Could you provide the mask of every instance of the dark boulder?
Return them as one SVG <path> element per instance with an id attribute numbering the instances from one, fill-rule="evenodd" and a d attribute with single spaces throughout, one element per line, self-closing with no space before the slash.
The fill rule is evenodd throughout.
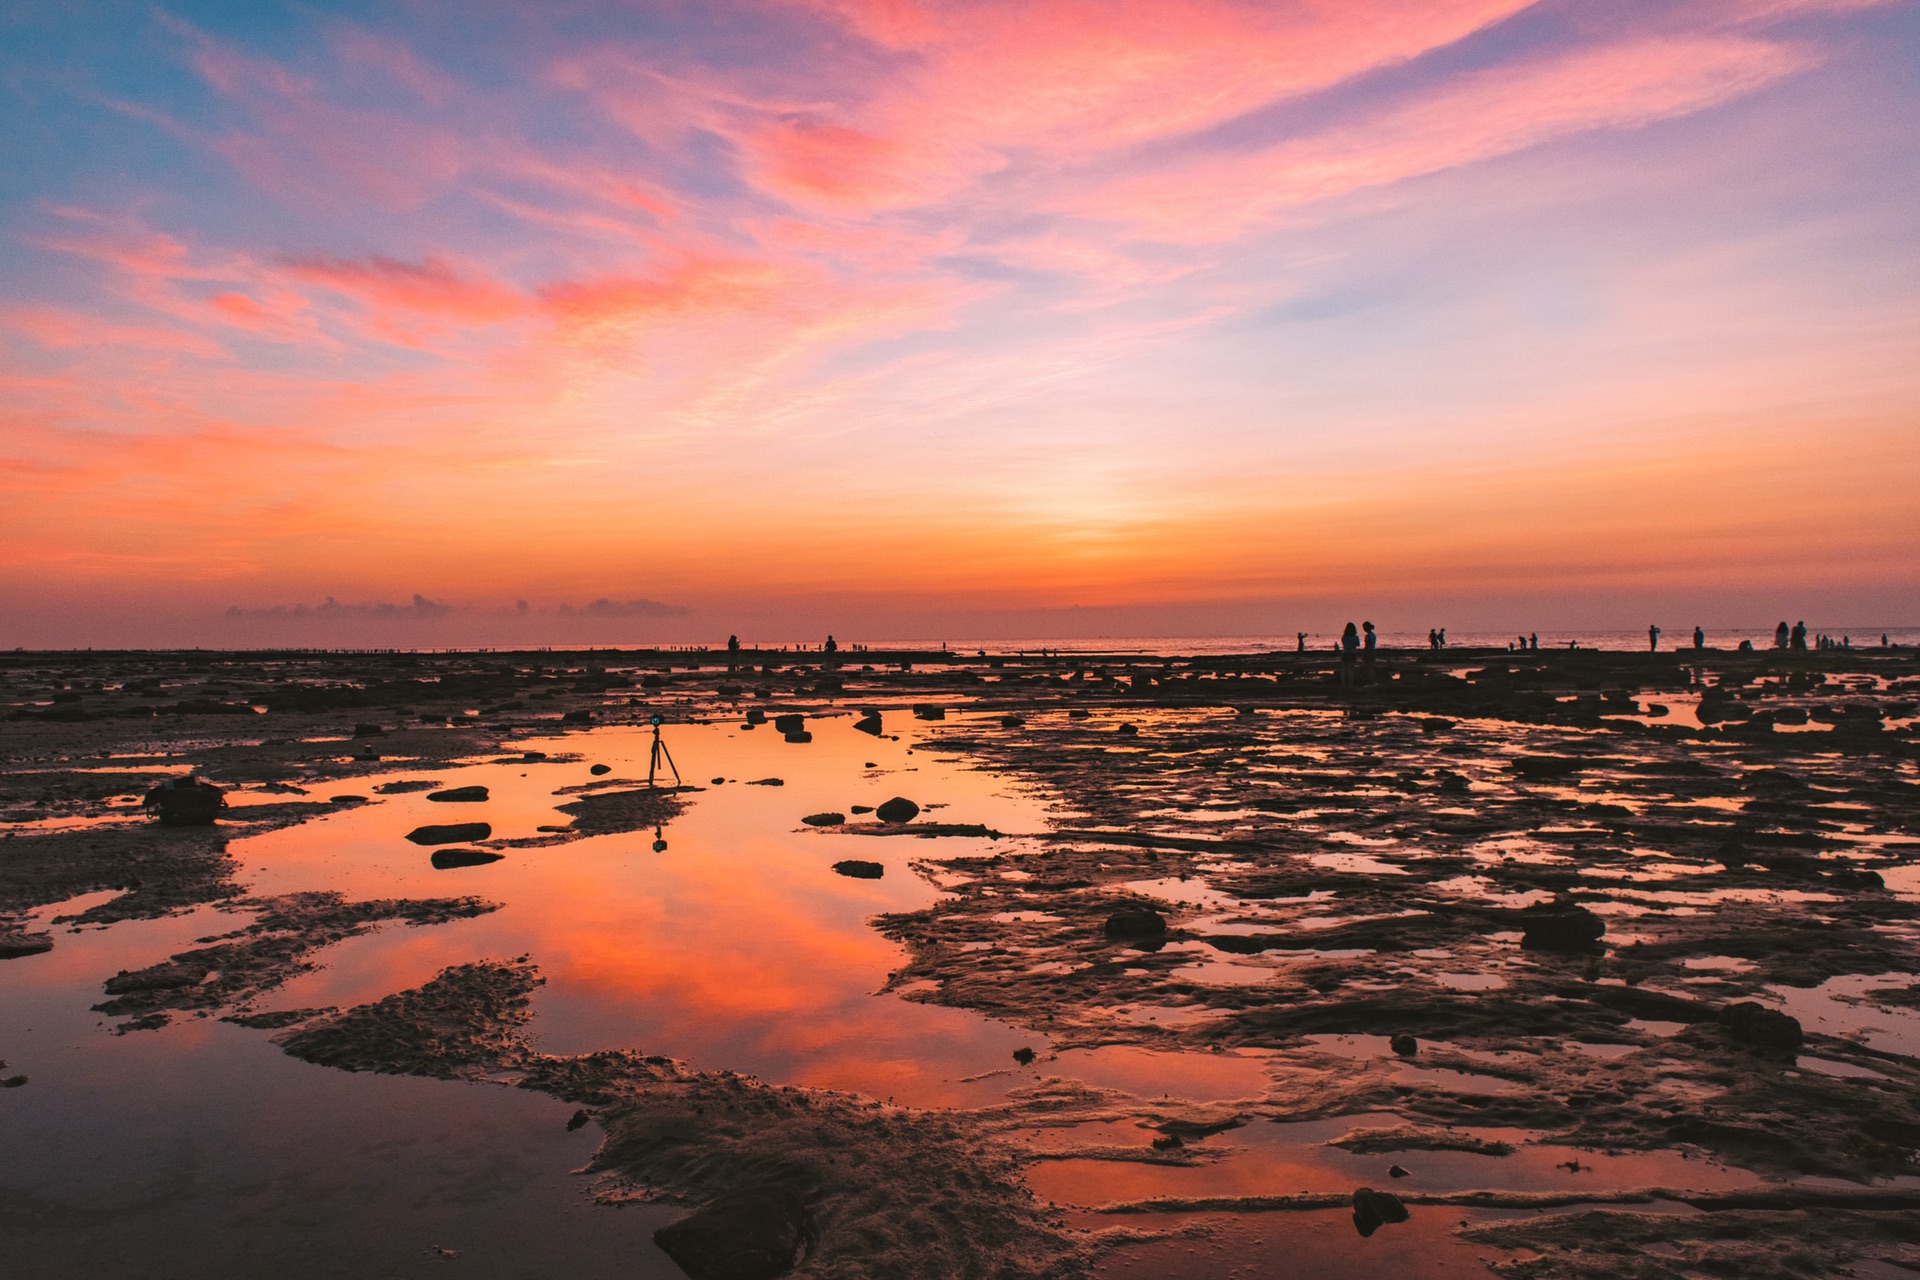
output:
<path id="1" fill-rule="evenodd" d="M 757 725 L 766 723 L 767 717 L 765 710 L 757 707 L 748 709 L 746 713 L 746 723 L 750 725 Z"/>
<path id="2" fill-rule="evenodd" d="M 1353 1193 L 1353 1222 L 1361 1237 L 1369 1237 L 1382 1225 L 1408 1221 L 1409 1214 L 1404 1204 L 1396 1195 L 1363 1187 Z"/>
<path id="3" fill-rule="evenodd" d="M 863 713 L 853 726 L 855 730 L 876 737 L 881 736 L 883 732 L 883 722 L 879 711 L 869 710 Z"/>
<path id="4" fill-rule="evenodd" d="M 589 773 L 594 776 L 603 776 L 613 771 L 610 766 L 603 764 L 595 764 L 590 767 Z"/>
<path id="5" fill-rule="evenodd" d="M 1153 908 L 1143 906 L 1125 907 L 1111 914 L 1105 922 L 1103 929 L 1105 936 L 1111 939 L 1155 939 L 1164 937 L 1166 930 L 1165 918 Z"/>
<path id="6" fill-rule="evenodd" d="M 451 844 L 488 839 L 492 833 L 491 825 L 482 821 L 468 823 L 432 824 L 419 827 L 407 834 L 406 839 L 416 844 L 426 846 Z"/>
<path id="7" fill-rule="evenodd" d="M 1391 1037 L 1389 1045 L 1392 1052 L 1401 1057 L 1414 1057 L 1418 1051 L 1418 1040 L 1410 1034 L 1400 1033 Z"/>
<path id="8" fill-rule="evenodd" d="M 790 743 L 810 743 L 813 739 L 812 732 L 803 729 L 783 733 L 783 741 Z"/>
<path id="9" fill-rule="evenodd" d="M 1024 1046 L 1013 1051 L 1012 1057 L 1020 1066 L 1030 1066 L 1036 1059 L 1036 1054 L 1033 1049 Z"/>
<path id="10" fill-rule="evenodd" d="M 1784 1051 L 1797 1050 L 1804 1043 L 1804 1034 L 1800 1022 L 1792 1016 L 1751 1001 L 1731 1004 L 1720 1011 L 1718 1021 L 1736 1040 L 1759 1048 Z"/>
<path id="11" fill-rule="evenodd" d="M 884 865 L 878 862 L 852 859 L 835 862 L 831 868 L 838 874 L 847 877 L 863 879 L 881 879 L 884 875 Z"/>
<path id="12" fill-rule="evenodd" d="M 1010 714 L 1001 717 L 1000 723 L 1003 728 L 1014 729 L 1023 727 L 1025 722 L 1024 718 L 1018 715 Z"/>
<path id="13" fill-rule="evenodd" d="M 920 812 L 920 808 L 914 801 L 901 797 L 894 797 L 875 808 L 875 816 L 882 822 L 899 824 L 912 821 Z"/>
<path id="14" fill-rule="evenodd" d="M 430 862 L 435 869 L 446 870 L 485 865 L 502 859 L 504 855 L 493 852 L 470 849 L 440 849 L 431 854 Z"/>
<path id="15" fill-rule="evenodd" d="M 805 729 L 805 716 L 798 714 L 782 714 L 773 718 L 773 724 L 776 730 L 783 734 L 791 734 L 801 732 Z"/>
<path id="16" fill-rule="evenodd" d="M 226 805 L 225 791 L 219 787 L 190 775 L 185 777 L 168 779 L 154 786 L 143 796 L 142 807 L 152 812 L 160 823 L 166 825 L 211 825 Z"/>
<path id="17" fill-rule="evenodd" d="M 382 725 L 370 723 L 359 723 L 354 726 L 353 735 L 355 738 L 381 736 L 385 731 Z"/>
<path id="18" fill-rule="evenodd" d="M 912 709 L 913 715 L 918 719 L 928 721 L 943 721 L 946 717 L 946 710 L 944 706 L 933 704 L 915 704 Z"/>
<path id="19" fill-rule="evenodd" d="M 593 711 L 585 708 L 578 708 L 564 713 L 561 718 L 563 722 L 572 723 L 592 723 L 595 718 Z"/>
<path id="20" fill-rule="evenodd" d="M 1130 737 L 1138 735 L 1138 730 L 1136 726 L 1130 723 L 1123 723 L 1117 727 L 1116 733 L 1120 736 L 1126 736 Z"/>
<path id="21" fill-rule="evenodd" d="M 818 827 L 835 826 L 844 824 L 846 820 L 846 815 L 835 812 L 823 812 L 804 816 L 801 821 L 806 825 Z"/>
<path id="22" fill-rule="evenodd" d="M 1605 931 L 1605 923 L 1592 911 L 1576 903 L 1561 900 L 1551 903 L 1538 903 L 1517 913 L 1523 932 L 1522 948 L 1534 951 L 1570 953 L 1590 953 L 1598 950 Z"/>
<path id="23" fill-rule="evenodd" d="M 773 1184 L 729 1193 L 653 1233 L 654 1242 L 693 1280 L 772 1280 L 795 1266 L 810 1234 L 804 1204 L 792 1190 Z"/>
<path id="24" fill-rule="evenodd" d="M 444 803 L 474 803 L 487 801 L 489 797 L 488 787 L 480 785 L 471 785 L 434 792 L 426 797 L 430 801 Z"/>
<path id="25" fill-rule="evenodd" d="M 53 942 L 49 935 L 14 932 L 0 932 L 0 960 L 19 958 L 46 952 L 52 950 Z"/>

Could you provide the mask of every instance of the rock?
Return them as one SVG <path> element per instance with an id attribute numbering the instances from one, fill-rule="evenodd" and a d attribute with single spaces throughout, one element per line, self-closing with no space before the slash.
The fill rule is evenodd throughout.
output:
<path id="1" fill-rule="evenodd" d="M 145 794 L 141 806 L 152 811 L 162 825 L 211 825 L 226 804 L 225 790 L 189 774 L 184 777 L 167 779 L 157 784 Z"/>
<path id="2" fill-rule="evenodd" d="M 385 732 L 381 724 L 359 723 L 354 726 L 352 735 L 356 738 L 382 736 Z"/>
<path id="3" fill-rule="evenodd" d="M 604 764 L 595 764 L 590 767 L 589 773 L 594 776 L 603 776 L 612 772 L 611 766 Z"/>
<path id="4" fill-rule="evenodd" d="M 1397 1164 L 1393 1164 L 1388 1171 L 1388 1176 L 1397 1179 L 1404 1178 L 1410 1176 L 1409 1171 Z"/>
<path id="5" fill-rule="evenodd" d="M 1605 932 L 1604 922 L 1590 910 L 1575 903 L 1560 900 L 1550 904 L 1535 904 L 1517 913 L 1523 930 L 1522 947 L 1527 950 L 1570 953 L 1587 953 L 1596 949 Z"/>
<path id="6" fill-rule="evenodd" d="M 422 825 L 411 832 L 404 838 L 419 845 L 438 845 L 453 844 L 490 838 L 492 831 L 490 824 L 483 822 Z"/>
<path id="7" fill-rule="evenodd" d="M 783 779 L 775 777 L 761 779 L 751 780 L 745 785 L 766 786 L 770 786 L 779 787 L 784 785 Z"/>
<path id="8" fill-rule="evenodd" d="M 654 1233 L 653 1240 L 692 1280 L 771 1280 L 789 1270 L 798 1260 L 809 1233 L 805 1207 L 794 1192 L 783 1186 L 769 1185 L 727 1193 Z"/>
<path id="9" fill-rule="evenodd" d="M 1024 1046 L 1013 1051 L 1012 1057 L 1020 1066 L 1030 1066 L 1036 1059 L 1036 1054 L 1033 1049 Z"/>
<path id="10" fill-rule="evenodd" d="M 852 878 L 867 879 L 881 879 L 884 875 L 884 865 L 878 862 L 850 859 L 834 863 L 832 869 L 838 874 Z"/>
<path id="11" fill-rule="evenodd" d="M 1087 710 L 1083 708 L 1072 708 L 1067 712 L 1069 719 L 1080 720 L 1088 719 L 1091 713 Z"/>
<path id="12" fill-rule="evenodd" d="M 789 743 L 809 743 L 814 739 L 810 731 L 801 730 L 784 733 L 783 740 Z"/>
<path id="13" fill-rule="evenodd" d="M 29 1083 L 30 1077 L 23 1074 L 0 1079 L 0 1088 L 11 1089 L 21 1087 Z"/>
<path id="14" fill-rule="evenodd" d="M 1137 906 L 1124 908 L 1110 915 L 1103 925 L 1105 936 L 1111 939 L 1150 939 L 1163 937 L 1166 932 L 1166 925 L 1161 913 L 1149 907 Z"/>
<path id="15" fill-rule="evenodd" d="M 664 687 L 666 680 L 662 675 L 655 673 L 650 673 L 642 676 L 641 687 L 651 689 Z"/>
<path id="16" fill-rule="evenodd" d="M 1803 1044 L 1804 1034 L 1800 1023 L 1794 1017 L 1755 1002 L 1747 1001 L 1733 1004 L 1722 1009 L 1717 1020 L 1736 1039 L 1759 1048 L 1786 1051 L 1796 1050 Z"/>
<path id="17" fill-rule="evenodd" d="M 407 779 L 379 785 L 374 788 L 375 792 L 381 794 L 399 794 L 432 790 L 439 786 L 438 781 L 423 779 Z"/>
<path id="18" fill-rule="evenodd" d="M 470 803 L 483 802 L 489 800 L 489 792 L 487 786 L 477 785 L 469 785 L 431 793 L 426 797 L 429 801 L 444 803 Z"/>
<path id="19" fill-rule="evenodd" d="M 1353 1198 L 1353 1220 L 1358 1233 L 1363 1237 L 1369 1237 L 1382 1225 L 1408 1221 L 1408 1211 L 1402 1201 L 1392 1193 L 1375 1191 L 1364 1187 L 1355 1191 Z"/>
<path id="20" fill-rule="evenodd" d="M 723 777 L 717 776 L 711 779 L 711 785 L 716 786 L 724 785 L 727 780 Z"/>
<path id="21" fill-rule="evenodd" d="M 576 1131 L 583 1127 L 591 1121 L 591 1115 L 584 1109 L 577 1109 L 568 1121 L 566 1127 L 568 1132 Z"/>
<path id="22" fill-rule="evenodd" d="M 766 723 L 767 717 L 765 710 L 760 708 L 749 708 L 746 713 L 746 723 L 750 725 L 757 725 Z"/>
<path id="23" fill-rule="evenodd" d="M 883 723 L 880 713 L 874 710 L 868 710 L 862 713 L 861 717 L 853 726 L 855 730 L 876 737 L 883 736 Z"/>
<path id="24" fill-rule="evenodd" d="M 0 934 L 0 960 L 17 958 L 44 953 L 52 949 L 53 941 L 48 935 L 9 932 Z"/>
<path id="25" fill-rule="evenodd" d="M 369 798 L 363 795 L 348 793 L 329 797 L 328 803 L 339 805 L 355 805 L 369 803 Z"/>
<path id="26" fill-rule="evenodd" d="M 591 723 L 596 719 L 592 710 L 584 708 L 578 708 L 564 713 L 561 718 L 563 722 L 572 723 Z"/>
<path id="27" fill-rule="evenodd" d="M 501 860 L 505 856 L 500 853 L 470 849 L 441 849 L 432 854 L 430 860 L 432 866 L 438 870 L 454 869 L 484 865 Z"/>
<path id="28" fill-rule="evenodd" d="M 1585 767 L 1586 762 L 1577 758 L 1550 756 L 1523 756 L 1515 759 L 1511 765 L 1512 771 L 1528 780 L 1562 778 L 1575 775 Z"/>
<path id="29" fill-rule="evenodd" d="M 1130 737 L 1139 735 L 1137 727 L 1130 723 L 1123 723 L 1116 728 L 1116 733 L 1120 736 L 1126 736 Z"/>
<path id="30" fill-rule="evenodd" d="M 869 814 L 874 812 L 874 806 L 866 805 L 852 805 L 850 811 L 855 815 L 860 815 Z"/>
<path id="31" fill-rule="evenodd" d="M 1413 1036 L 1406 1033 L 1401 1033 L 1393 1036 L 1390 1040 L 1390 1047 L 1393 1053 L 1402 1057 L 1414 1057 L 1418 1051 L 1418 1040 Z"/>
<path id="32" fill-rule="evenodd" d="M 808 815 L 802 818 L 802 822 L 807 825 L 821 827 L 843 825 L 846 820 L 846 815 L 835 812 L 824 812 Z"/>
<path id="33" fill-rule="evenodd" d="M 883 822 L 898 824 L 912 821 L 920 812 L 920 808 L 914 801 L 901 797 L 894 797 L 878 806 L 874 811 L 876 818 Z"/>
<path id="34" fill-rule="evenodd" d="M 946 707 L 935 704 L 915 704 L 911 710 L 915 718 L 926 721 L 943 721 L 946 717 Z"/>
<path id="35" fill-rule="evenodd" d="M 1003 728 L 1016 729 L 1024 726 L 1025 722 L 1024 718 L 1018 715 L 1009 714 L 1001 717 L 1000 723 Z"/>
<path id="36" fill-rule="evenodd" d="M 804 731 L 805 725 L 805 717 L 799 714 L 782 714 L 773 718 L 773 723 L 775 730 L 783 734 L 792 734 Z"/>

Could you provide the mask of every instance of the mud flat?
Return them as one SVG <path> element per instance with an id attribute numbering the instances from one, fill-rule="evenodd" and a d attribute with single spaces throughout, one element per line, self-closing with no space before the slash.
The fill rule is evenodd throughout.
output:
<path id="1" fill-rule="evenodd" d="M 742 654 L 620 652 L 459 655 L 0 654 L 0 970 L 28 987 L 95 935 L 133 939 L 89 984 L 101 1042 L 175 1036 L 204 1019 L 321 1069 L 511 1086 L 559 1101 L 602 1136 L 587 1173 L 597 1215 L 637 1203 L 670 1206 L 680 1224 L 633 1243 L 665 1275 L 967 1276 L 1213 1275 L 1293 1264 L 1300 1274 L 1555 1277 L 1898 1275 L 1920 1267 L 1920 733 L 1920 665 L 1910 651 L 1613 653 L 1389 652 L 1349 690 L 1320 654 L 1172 655 Z M 656 855 L 720 813 L 798 877 L 782 902 L 722 868 L 697 906 L 722 953 L 790 920 L 876 957 L 866 997 L 1002 1051 L 992 1068 L 942 1048 L 884 1077 L 867 1023 L 740 1014 L 732 1040 L 582 1014 L 573 1052 L 546 1047 L 544 980 L 598 927 L 637 973 L 693 916 L 624 920 L 572 881 L 592 857 Z M 191 769 L 229 792 L 214 826 L 164 828 L 139 814 L 147 786 Z M 701 777 L 647 780 L 646 725 L 656 715 L 707 751 Z M 827 1045 L 846 1063 L 761 1079 L 767 1036 Z M 798 980 L 775 965 L 733 980 L 722 1011 Z M 466 827 L 453 859 L 404 840 L 437 819 Z M 269 851 L 325 836 L 297 888 Z M 560 885 L 573 894 L 545 932 L 513 926 Z M 0 1108 L 41 1088 L 46 1072 L 0 1043 L 21 1076 Z M 915 1103 L 839 1083 L 884 1078 L 921 1090 Z M 703 987 L 697 963 L 655 985 Z M 33 1195 L 32 1172 L 8 1169 L 9 1193 Z M 988 804 L 989 786 L 1025 797 L 1024 809 Z M 30 1244 L 31 1213 L 0 1220 Z"/>

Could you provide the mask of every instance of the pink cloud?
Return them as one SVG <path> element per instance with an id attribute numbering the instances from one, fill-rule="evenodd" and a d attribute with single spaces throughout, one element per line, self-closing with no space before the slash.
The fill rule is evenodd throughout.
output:
<path id="1" fill-rule="evenodd" d="M 1507 154 L 1585 130 L 1637 127 L 1716 106 L 1771 85 L 1817 62 L 1817 55 L 1806 47 L 1733 36 L 1649 40 L 1580 50 L 1527 64 L 1479 71 L 1413 101 L 1252 153 L 1218 152 L 1065 196 L 1060 207 L 1091 217 L 1108 217 L 1137 233 L 1179 242 L 1204 243 L 1237 238 L 1281 210 Z"/>

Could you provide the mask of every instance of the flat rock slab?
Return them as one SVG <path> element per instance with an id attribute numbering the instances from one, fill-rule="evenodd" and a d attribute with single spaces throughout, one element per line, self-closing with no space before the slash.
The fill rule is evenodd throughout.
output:
<path id="1" fill-rule="evenodd" d="M 834 863 L 832 869 L 838 874 L 847 877 L 865 879 L 883 879 L 885 869 L 883 863 L 854 859 L 849 859 Z"/>
<path id="2" fill-rule="evenodd" d="M 505 856 L 499 853 L 481 850 L 456 848 L 435 850 L 429 861 L 435 869 L 446 870 L 484 865 L 501 860 Z"/>
<path id="3" fill-rule="evenodd" d="M 435 792 L 427 796 L 428 801 L 444 803 L 470 803 L 483 802 L 489 799 L 488 787 L 477 785 L 470 785 Z"/>
<path id="4" fill-rule="evenodd" d="M 693 1280 L 772 1280 L 790 1270 L 798 1259 L 806 1236 L 806 1214 L 799 1197 L 785 1187 L 767 1186 L 729 1193 L 655 1232 L 654 1241 Z"/>
<path id="5" fill-rule="evenodd" d="M 487 839 L 492 835 L 491 824 L 483 822 L 432 824 L 420 826 L 407 834 L 406 839 L 416 844 L 426 846 L 454 844 Z"/>

